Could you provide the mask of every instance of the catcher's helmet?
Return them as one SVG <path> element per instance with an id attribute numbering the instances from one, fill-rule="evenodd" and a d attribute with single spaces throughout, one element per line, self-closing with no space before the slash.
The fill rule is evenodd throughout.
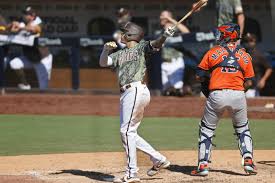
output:
<path id="1" fill-rule="evenodd" d="M 143 39 L 144 35 L 144 32 L 142 28 L 136 24 L 131 22 L 127 22 L 126 24 L 121 27 L 121 30 L 125 37 L 127 41 L 135 41 L 139 42 Z"/>
<path id="2" fill-rule="evenodd" d="M 218 44 L 224 44 L 230 42 L 234 42 L 240 39 L 240 26 L 237 24 L 231 23 L 227 23 L 218 27 L 216 31 L 216 40 Z"/>

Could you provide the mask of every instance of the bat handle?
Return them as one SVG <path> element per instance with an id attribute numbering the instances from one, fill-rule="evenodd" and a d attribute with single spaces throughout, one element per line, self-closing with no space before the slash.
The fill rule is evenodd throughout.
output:
<path id="1" fill-rule="evenodd" d="M 172 28 L 172 29 L 176 29 L 178 25 L 178 21 Z"/>

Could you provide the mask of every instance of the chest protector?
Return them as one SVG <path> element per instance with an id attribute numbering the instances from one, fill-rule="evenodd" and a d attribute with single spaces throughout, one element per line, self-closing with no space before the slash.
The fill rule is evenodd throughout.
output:
<path id="1" fill-rule="evenodd" d="M 238 46 L 232 51 L 226 46 L 224 47 L 228 53 L 228 55 L 227 56 L 223 56 L 223 61 L 213 66 L 210 70 L 211 74 L 212 72 L 212 71 L 219 67 L 226 68 L 233 68 L 242 72 L 243 74 L 244 72 L 240 65 L 238 61 L 238 59 L 235 54 L 237 53 L 239 49 L 242 49 L 240 48 L 242 47 Z"/>

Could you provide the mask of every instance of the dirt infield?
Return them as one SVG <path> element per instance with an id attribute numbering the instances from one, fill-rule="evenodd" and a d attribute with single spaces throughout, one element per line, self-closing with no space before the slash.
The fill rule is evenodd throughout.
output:
<path id="1" fill-rule="evenodd" d="M 38 179 L 38 178 L 30 176 L 20 175 L 0 175 L 0 182 L 7 183 L 44 183 L 46 182 Z"/>
<path id="2" fill-rule="evenodd" d="M 100 115 L 104 116 L 108 115 L 117 116 L 119 113 L 119 96 L 113 95 L 72 95 L 26 94 L 7 94 L 9 95 L 0 96 L 0 114 L 42 114 L 87 115 Z M 205 99 L 196 97 L 176 98 L 174 97 L 153 97 L 149 106 L 145 113 L 145 116 L 158 117 L 201 117 L 203 112 Z M 261 98 L 257 99 L 249 99 L 248 102 L 248 114 L 250 118 L 254 118 L 275 119 L 275 109 L 268 109 L 264 108 L 265 104 L 270 103 L 275 104 L 275 98 Z"/>
<path id="3" fill-rule="evenodd" d="M 6 176 L 0 176 L 0 182 L 17 183 L 89 183 L 93 182 L 97 183 L 106 182 L 111 182 L 115 176 L 119 176 L 123 175 L 125 165 L 123 153 L 115 152 L 107 153 L 92 153 L 70 154 L 42 155 L 24 156 L 4 157 L 0 157 L 0 170 L 1 174 Z M 240 164 L 240 156 L 238 151 L 218 151 L 213 151 L 212 161 L 214 162 L 210 164 L 211 171 L 208 177 L 204 178 L 190 176 L 190 171 L 194 169 L 196 165 L 197 153 L 194 151 L 169 151 L 163 152 L 170 160 L 172 164 L 167 170 L 162 170 L 161 173 L 153 177 L 149 177 L 145 174 L 147 170 L 151 165 L 149 158 L 140 152 L 138 162 L 140 168 L 139 175 L 143 182 L 150 183 L 167 183 L 190 182 L 222 182 L 226 183 L 231 182 L 237 183 L 242 182 L 249 182 L 253 183 L 260 182 L 274 182 L 275 177 L 275 151 L 255 151 L 255 158 L 257 162 L 258 174 L 255 176 L 246 176 Z"/>

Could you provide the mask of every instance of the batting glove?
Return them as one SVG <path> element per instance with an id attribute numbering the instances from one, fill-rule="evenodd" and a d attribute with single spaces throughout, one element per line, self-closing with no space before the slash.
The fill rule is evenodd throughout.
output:
<path id="1" fill-rule="evenodd" d="M 109 51 L 110 50 L 116 49 L 117 48 L 117 44 L 116 43 L 112 41 L 113 42 L 108 42 L 104 44 L 104 49 Z"/>
<path id="2" fill-rule="evenodd" d="M 174 35 L 176 31 L 176 27 L 169 27 L 164 31 L 163 36 L 166 37 L 172 37 Z"/>

